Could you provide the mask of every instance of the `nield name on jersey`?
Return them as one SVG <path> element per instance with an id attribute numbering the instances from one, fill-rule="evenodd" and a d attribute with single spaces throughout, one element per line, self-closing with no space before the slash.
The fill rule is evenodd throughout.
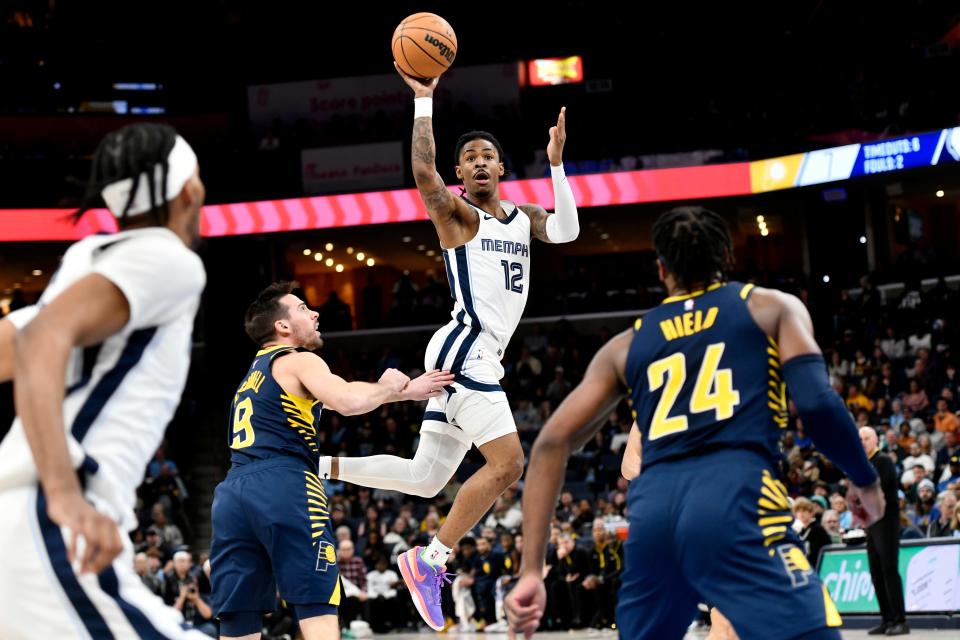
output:
<path id="1" fill-rule="evenodd" d="M 527 244 L 520 242 L 516 242 L 508 240 L 490 239 L 481 239 L 481 249 L 484 251 L 491 251 L 516 255 L 521 255 L 525 257 L 529 257 L 529 248 Z"/>
<path id="2" fill-rule="evenodd" d="M 701 310 L 681 314 L 660 322 L 660 328 L 666 340 L 670 341 L 682 337 L 687 337 L 699 332 L 710 328 L 714 325 L 719 311 L 718 307 L 710 307 L 705 313 Z"/>

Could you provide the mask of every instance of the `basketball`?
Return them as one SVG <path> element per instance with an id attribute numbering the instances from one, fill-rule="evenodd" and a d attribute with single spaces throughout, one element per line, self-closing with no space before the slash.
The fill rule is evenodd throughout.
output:
<path id="1" fill-rule="evenodd" d="M 392 50 L 394 59 L 403 72 L 416 78 L 431 79 L 440 75 L 450 67 L 456 55 L 457 47 L 457 38 L 450 24 L 443 18 L 433 13 L 421 12 L 406 17 L 396 28 L 392 40 Z"/>

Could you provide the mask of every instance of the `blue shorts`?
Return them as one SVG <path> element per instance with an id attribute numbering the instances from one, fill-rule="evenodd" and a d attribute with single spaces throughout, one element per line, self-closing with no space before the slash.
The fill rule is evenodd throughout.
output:
<path id="1" fill-rule="evenodd" d="M 333 533 L 330 529 L 326 494 L 320 479 L 300 461 L 279 457 L 231 468 L 225 480 L 216 487 L 212 509 L 213 536 L 210 559 L 213 608 L 216 614 L 243 612 L 269 612 L 275 609 L 278 585 L 280 597 L 293 605 L 339 605 L 341 596 L 339 576 Z"/>
<path id="2" fill-rule="evenodd" d="M 802 544 L 790 527 L 793 519 L 783 485 L 779 481 L 771 461 L 752 451 L 728 449 L 678 461 L 663 462 L 641 473 L 628 489 L 629 534 L 625 549 L 626 558 L 616 616 L 622 637 L 634 640 L 680 640 L 694 616 L 698 602 L 709 602 L 730 620 L 741 640 L 784 640 L 802 637 L 841 638 L 834 628 L 842 624 L 837 610 L 805 556 Z"/>

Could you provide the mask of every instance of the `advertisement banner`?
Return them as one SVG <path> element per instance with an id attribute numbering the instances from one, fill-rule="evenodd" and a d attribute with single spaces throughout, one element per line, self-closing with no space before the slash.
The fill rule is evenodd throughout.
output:
<path id="1" fill-rule="evenodd" d="M 922 613 L 960 611 L 960 539 L 950 542 L 931 544 L 927 542 L 906 543 L 900 547 L 899 570 L 903 583 L 906 612 L 911 613 Z M 828 548 L 824 550 L 819 567 L 819 575 L 841 614 L 875 614 L 879 612 L 865 547 L 852 549 Z"/>
<path id="2" fill-rule="evenodd" d="M 313 149 L 304 149 L 301 153 L 303 188 L 306 193 L 315 194 L 343 191 L 363 191 L 402 186 L 404 179 L 403 144 L 399 141 L 392 142 Z"/>
<path id="3" fill-rule="evenodd" d="M 385 74 L 248 86 L 249 119 L 255 132 L 263 133 L 275 119 L 287 126 L 291 126 L 299 119 L 321 124 L 328 123 L 336 117 L 359 117 L 366 120 L 378 112 L 391 116 L 412 111 L 413 94 L 393 70 Z M 435 111 L 452 110 L 468 96 L 469 107 L 473 112 L 486 117 L 496 117 L 495 107 L 516 108 L 519 102 L 519 65 L 515 63 L 508 63 L 459 67 L 455 66 L 445 73 L 434 94 Z"/>

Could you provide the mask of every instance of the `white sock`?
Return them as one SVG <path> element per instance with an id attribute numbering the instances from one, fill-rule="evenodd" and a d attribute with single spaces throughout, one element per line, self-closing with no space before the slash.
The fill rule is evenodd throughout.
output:
<path id="1" fill-rule="evenodd" d="M 445 566 L 453 549 L 445 546 L 435 535 L 430 543 L 421 553 L 423 560 L 435 567 L 440 567 Z"/>
<path id="2" fill-rule="evenodd" d="M 332 467 L 332 457 L 328 456 L 319 456 L 318 475 L 321 479 L 326 480 L 331 479 Z"/>

